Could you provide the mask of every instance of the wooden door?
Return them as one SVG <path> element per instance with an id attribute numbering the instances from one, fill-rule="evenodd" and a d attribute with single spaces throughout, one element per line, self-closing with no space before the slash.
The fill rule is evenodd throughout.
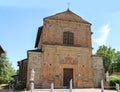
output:
<path id="1" fill-rule="evenodd" d="M 71 78 L 73 81 L 73 69 L 71 68 L 64 68 L 63 71 L 63 86 L 65 86 L 69 87 Z"/>

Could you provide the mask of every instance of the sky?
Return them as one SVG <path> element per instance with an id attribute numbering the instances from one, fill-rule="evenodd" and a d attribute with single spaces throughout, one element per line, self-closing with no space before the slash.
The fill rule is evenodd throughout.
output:
<path id="1" fill-rule="evenodd" d="M 70 10 L 78 15 L 92 24 L 91 29 L 92 33 L 93 31 L 92 40 L 93 54 L 96 52 L 99 47 L 99 46 L 104 45 L 109 46 L 116 49 L 116 51 L 120 51 L 120 41 L 119 43 L 120 35 L 120 0 L 0 0 L 0 44 L 5 51 L 7 52 L 7 56 L 14 69 L 18 70 L 17 63 L 17 62 L 26 58 L 27 56 L 27 50 L 32 50 L 36 48 L 34 48 L 37 32 L 39 27 L 43 25 L 43 18 L 59 13 L 65 11 L 69 8 Z"/>

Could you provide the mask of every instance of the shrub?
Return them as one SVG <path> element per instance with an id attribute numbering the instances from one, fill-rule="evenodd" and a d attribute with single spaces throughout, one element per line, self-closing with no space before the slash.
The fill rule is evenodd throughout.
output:
<path id="1" fill-rule="evenodd" d="M 110 79 L 110 86 L 114 87 L 113 86 L 115 87 L 117 82 L 119 85 L 120 83 L 120 76 L 111 76 Z"/>
<path id="2" fill-rule="evenodd" d="M 15 87 L 16 90 L 24 90 L 26 87 L 26 83 L 24 82 L 18 82 Z"/>

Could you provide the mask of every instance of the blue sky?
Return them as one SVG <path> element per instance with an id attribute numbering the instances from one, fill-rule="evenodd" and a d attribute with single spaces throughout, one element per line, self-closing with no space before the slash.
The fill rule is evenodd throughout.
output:
<path id="1" fill-rule="evenodd" d="M 116 51 L 120 51 L 120 41 L 119 43 L 120 35 L 120 19 L 120 0 L 0 0 L 0 44 L 7 53 L 9 59 L 15 69 L 17 69 L 17 61 L 19 61 L 27 57 L 27 50 L 35 49 L 34 48 L 34 46 L 36 38 L 37 30 L 39 26 L 43 25 L 43 18 L 49 16 L 62 12 L 67 10 L 68 6 L 68 3 L 70 3 L 69 7 L 71 11 L 72 11 L 86 20 L 92 24 L 91 29 L 93 33 L 92 38 L 92 47 L 94 48 L 93 53 L 95 53 L 99 46 L 105 44 L 103 45 L 111 46 L 111 47 L 116 49 Z"/>

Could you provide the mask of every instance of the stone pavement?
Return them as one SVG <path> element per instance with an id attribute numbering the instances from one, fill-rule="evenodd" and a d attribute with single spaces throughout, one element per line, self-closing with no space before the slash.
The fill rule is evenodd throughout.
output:
<path id="1" fill-rule="evenodd" d="M 12 92 L 8 90 L 10 89 L 0 89 L 0 92 Z M 23 92 L 21 91 L 12 91 L 15 92 Z"/>
<path id="2" fill-rule="evenodd" d="M 87 89 L 72 89 L 72 92 L 101 92 L 101 89 L 89 88 Z M 50 89 L 37 89 L 39 90 L 36 89 L 32 92 L 50 92 Z M 54 89 L 54 92 L 70 92 L 70 90 L 68 89 Z M 118 92 L 115 90 L 104 90 L 104 92 Z M 29 91 L 23 91 L 26 92 L 31 92 Z"/>
<path id="3" fill-rule="evenodd" d="M 87 89 L 73 89 L 72 92 L 101 92 L 101 89 L 98 89 L 91 88 Z M 32 92 L 50 92 L 50 89 L 36 89 Z M 70 92 L 69 89 L 54 89 L 54 92 Z M 0 89 L 0 92 L 9 92 L 9 90 L 7 89 Z M 118 92 L 115 90 L 104 90 L 104 92 Z M 12 91 L 15 92 L 31 92 L 29 91 Z"/>

